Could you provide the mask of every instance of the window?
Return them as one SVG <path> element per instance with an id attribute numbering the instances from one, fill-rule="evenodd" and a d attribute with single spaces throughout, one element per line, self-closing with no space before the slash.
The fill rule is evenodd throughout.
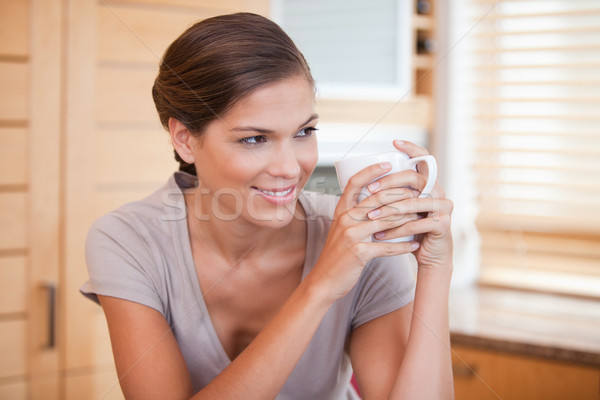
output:
<path id="1" fill-rule="evenodd" d="M 473 156 L 477 192 L 478 214 L 476 223 L 481 237 L 481 260 L 480 281 L 489 284 L 564 292 L 587 296 L 600 296 L 600 2 L 592 0 L 518 0 L 481 0 L 462 3 L 469 19 L 467 25 L 476 27 L 464 38 L 465 59 L 457 73 L 467 77 L 465 89 L 471 96 L 462 104 L 471 111 L 466 120 L 474 139 Z"/>
<path id="2" fill-rule="evenodd" d="M 389 98 L 398 100 L 411 88 L 412 16 L 412 0 L 374 0 L 366 2 L 361 0 L 275 0 L 274 5 L 274 17 L 290 35 L 308 60 L 317 83 L 320 95 L 326 97 L 359 98 Z"/>

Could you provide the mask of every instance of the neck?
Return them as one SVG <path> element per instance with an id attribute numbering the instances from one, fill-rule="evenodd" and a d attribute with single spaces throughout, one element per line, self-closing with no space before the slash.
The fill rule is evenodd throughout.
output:
<path id="1" fill-rule="evenodd" d="M 237 263 L 243 258 L 247 258 L 252 252 L 253 256 L 257 254 L 268 256 L 270 252 L 287 248 L 301 242 L 303 246 L 306 234 L 306 225 L 304 221 L 304 211 L 298 200 L 296 203 L 293 216 L 290 223 L 280 228 L 264 227 L 248 221 L 241 217 L 233 218 L 224 218 L 215 214 L 211 208 L 205 205 L 212 204 L 212 200 L 209 196 L 201 194 L 200 189 L 196 189 L 185 194 L 185 200 L 187 212 L 190 239 L 193 245 L 200 243 L 218 253 L 230 263 Z"/>

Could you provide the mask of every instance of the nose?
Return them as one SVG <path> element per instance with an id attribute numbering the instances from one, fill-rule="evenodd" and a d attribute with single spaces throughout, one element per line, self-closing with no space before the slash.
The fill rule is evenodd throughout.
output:
<path id="1" fill-rule="evenodd" d="M 292 180 L 298 178 L 301 170 L 300 165 L 298 161 L 293 147 L 291 143 L 285 141 L 278 146 L 277 146 L 276 150 L 269 162 L 268 173 L 272 176 Z"/>

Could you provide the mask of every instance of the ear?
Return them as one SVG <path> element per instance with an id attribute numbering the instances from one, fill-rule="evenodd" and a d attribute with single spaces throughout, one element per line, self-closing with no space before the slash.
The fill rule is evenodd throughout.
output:
<path id="1" fill-rule="evenodd" d="M 192 148 L 193 136 L 184 124 L 183 124 L 178 120 L 174 118 L 169 118 L 168 124 L 172 145 L 182 159 L 189 164 L 193 164 L 195 160 Z"/>

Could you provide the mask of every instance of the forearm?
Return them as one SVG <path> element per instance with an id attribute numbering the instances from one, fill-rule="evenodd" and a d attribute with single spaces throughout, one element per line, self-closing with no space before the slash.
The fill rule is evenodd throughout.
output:
<path id="1" fill-rule="evenodd" d="M 451 367 L 451 355 L 449 335 L 448 310 L 448 299 L 451 267 L 435 270 L 420 269 L 418 273 L 414 305 L 409 337 L 406 350 L 397 378 L 390 395 L 390 399 L 449 399 L 453 397 L 453 385 Z"/>
<path id="2" fill-rule="evenodd" d="M 331 304 L 310 282 L 309 275 L 286 302 L 278 313 L 240 355 L 207 386 L 192 398 L 196 399 L 262 399 L 275 398 L 281 389 L 310 342 L 320 322 Z"/>

